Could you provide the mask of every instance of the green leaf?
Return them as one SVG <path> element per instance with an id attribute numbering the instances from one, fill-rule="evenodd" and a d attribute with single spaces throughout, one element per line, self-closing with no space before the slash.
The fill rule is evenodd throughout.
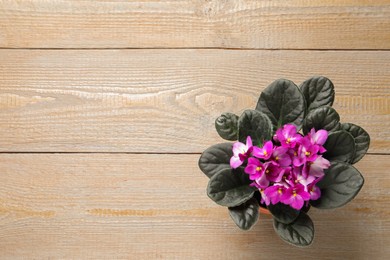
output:
<path id="1" fill-rule="evenodd" d="M 327 139 L 323 147 L 327 150 L 324 154 L 323 157 L 331 161 L 351 162 L 354 156 L 355 152 L 355 142 L 353 136 L 346 131 L 342 130 L 341 131 L 337 131 L 329 134 Z"/>
<path id="2" fill-rule="evenodd" d="M 306 101 L 308 111 L 324 106 L 332 106 L 334 99 L 335 95 L 334 86 L 332 82 L 326 77 L 318 76 L 320 77 L 313 77 L 303 82 L 300 86 L 301 91 Z"/>
<path id="3" fill-rule="evenodd" d="M 230 169 L 230 159 L 233 155 L 232 148 L 233 143 L 221 143 L 212 146 L 205 150 L 200 157 L 198 163 L 199 167 L 202 171 L 204 173 L 210 178 L 217 173 L 224 169 Z"/>
<path id="4" fill-rule="evenodd" d="M 210 199 L 211 199 L 218 204 L 223 206 L 232 207 L 238 206 L 252 198 L 254 193 L 255 189 L 248 184 L 252 183 L 242 169 L 233 170 L 231 169 L 224 169 L 218 173 L 213 176 L 209 181 L 207 189 L 207 193 Z"/>
<path id="5" fill-rule="evenodd" d="M 233 141 L 238 139 L 238 116 L 232 113 L 224 113 L 216 119 L 215 124 L 216 129 L 219 135 L 224 139 L 228 140 Z"/>
<path id="6" fill-rule="evenodd" d="M 267 207 L 275 219 L 279 222 L 285 224 L 289 224 L 293 222 L 299 215 L 300 211 L 294 209 L 288 205 L 286 205 L 282 203 L 278 203 L 274 205 L 272 204 L 268 205 Z"/>
<path id="7" fill-rule="evenodd" d="M 302 247 L 307 246 L 311 244 L 314 238 L 314 226 L 312 221 L 309 216 L 305 212 L 301 212 L 299 216 L 293 223 L 287 224 L 282 223 L 275 219 L 274 220 L 274 228 L 276 232 L 280 237 L 283 240 L 293 245 Z"/>
<path id="8" fill-rule="evenodd" d="M 272 136 L 272 125 L 270 120 L 264 113 L 254 110 L 245 110 L 239 118 L 238 122 L 239 128 L 239 140 L 245 144 L 247 136 L 251 136 L 253 144 L 256 145 L 262 144 L 264 140 L 270 140 Z"/>
<path id="9" fill-rule="evenodd" d="M 312 206 L 319 208 L 326 209 L 330 209 L 339 207 L 344 205 L 353 199 L 358 193 L 362 187 L 364 183 L 364 178 L 357 169 L 353 167 L 353 166 L 343 162 L 332 162 L 330 168 L 325 170 L 325 176 L 317 185 L 321 190 L 321 197 L 317 200 L 311 202 Z"/>
<path id="10" fill-rule="evenodd" d="M 327 106 L 323 106 L 312 110 L 308 113 L 304 121 L 303 126 L 303 133 L 306 135 L 313 128 L 317 131 L 321 129 L 323 129 L 329 131 L 335 131 L 339 129 L 340 125 L 339 120 L 340 122 L 340 118 L 339 115 L 336 111 L 336 110 L 331 107 Z"/>
<path id="11" fill-rule="evenodd" d="M 297 86 L 291 81 L 283 79 L 279 79 L 270 84 L 261 94 L 255 109 L 264 113 L 270 118 L 275 129 L 276 129 L 285 124 L 290 123 L 295 124 L 299 129 L 301 126 L 305 115 L 306 107 L 305 100 L 301 92 Z"/>
<path id="12" fill-rule="evenodd" d="M 251 199 L 244 203 L 238 206 L 234 207 L 229 207 L 229 214 L 235 223 L 239 228 L 244 230 L 248 230 L 254 225 L 255 225 L 258 220 L 259 216 L 259 205 L 256 199 L 255 198 L 251 198 Z"/>
<path id="13" fill-rule="evenodd" d="M 354 164 L 360 160 L 366 153 L 369 147 L 370 143 L 370 137 L 368 133 L 362 128 L 361 127 L 351 123 L 343 123 L 341 126 L 342 129 L 348 132 L 353 136 L 355 144 L 355 153 L 353 158 L 351 161 L 352 164 Z"/>

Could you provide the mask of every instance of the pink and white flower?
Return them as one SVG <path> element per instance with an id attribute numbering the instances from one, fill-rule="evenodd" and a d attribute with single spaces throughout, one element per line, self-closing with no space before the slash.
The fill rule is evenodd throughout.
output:
<path id="1" fill-rule="evenodd" d="M 248 158 L 251 153 L 253 148 L 252 141 L 251 137 L 249 135 L 246 140 L 246 144 L 240 143 L 242 142 L 235 142 L 233 145 L 233 155 L 230 160 L 230 166 L 234 169 L 235 169 L 242 165 L 247 158 Z"/>

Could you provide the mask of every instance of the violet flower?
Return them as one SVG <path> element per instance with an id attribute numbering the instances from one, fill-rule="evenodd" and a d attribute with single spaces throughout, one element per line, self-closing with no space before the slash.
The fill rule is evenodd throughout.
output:
<path id="1" fill-rule="evenodd" d="M 324 176 L 324 169 L 328 169 L 330 166 L 330 162 L 326 159 L 321 156 L 323 155 L 319 155 L 314 162 L 307 163 L 303 169 L 304 172 L 309 175 L 314 176 L 319 178 Z"/>
<path id="2" fill-rule="evenodd" d="M 284 147 L 276 147 L 273 152 L 271 157 L 272 163 L 278 165 L 282 167 L 286 167 L 291 165 L 291 158 L 289 154 L 287 154 L 288 148 Z"/>
<path id="3" fill-rule="evenodd" d="M 272 141 L 267 141 L 263 146 L 262 148 L 261 148 L 254 146 L 253 151 L 253 155 L 258 158 L 262 159 L 267 160 L 271 157 L 273 150 L 273 145 Z"/>
<path id="4" fill-rule="evenodd" d="M 271 203 L 275 205 L 276 204 L 280 202 L 281 200 L 282 195 L 285 193 L 286 189 L 286 187 L 280 184 L 275 184 L 275 185 L 267 187 L 264 192 L 269 199 Z"/>
<path id="5" fill-rule="evenodd" d="M 289 124 L 287 124 L 280 128 L 276 131 L 275 139 L 281 143 L 282 147 L 293 148 L 294 148 L 297 142 L 299 142 L 302 137 L 301 135 L 297 133 L 297 129 L 295 125 Z"/>
<path id="6" fill-rule="evenodd" d="M 309 193 L 310 193 L 310 200 L 315 200 L 319 199 L 321 195 L 321 190 L 315 185 L 323 178 L 317 178 L 317 179 L 313 181 L 313 182 L 309 184 L 307 188 Z"/>
<path id="7" fill-rule="evenodd" d="M 230 166 L 234 169 L 235 169 L 242 165 L 244 161 L 248 158 L 251 153 L 253 148 L 252 141 L 251 137 L 249 135 L 246 140 L 246 144 L 244 144 L 240 142 L 235 142 L 233 145 L 233 155 L 230 160 Z"/>
<path id="8" fill-rule="evenodd" d="M 288 188 L 283 194 L 280 199 L 282 203 L 289 205 L 293 208 L 299 210 L 303 207 L 305 201 L 308 201 L 310 198 L 310 193 L 306 191 L 305 192 L 305 188 L 302 184 L 298 183 L 293 186 Z"/>
<path id="9" fill-rule="evenodd" d="M 328 137 L 328 132 L 325 130 L 321 129 L 316 132 L 314 128 L 312 128 L 310 132 L 309 132 L 307 136 L 310 138 L 311 143 L 315 145 L 319 145 L 319 152 L 322 153 L 326 152 L 326 150 L 323 146 L 323 145 L 326 141 Z"/>
<path id="10" fill-rule="evenodd" d="M 262 177 L 268 165 L 269 164 L 265 164 L 261 163 L 258 159 L 252 157 L 248 159 L 248 163 L 244 170 L 249 176 L 250 180 L 255 180 Z"/>

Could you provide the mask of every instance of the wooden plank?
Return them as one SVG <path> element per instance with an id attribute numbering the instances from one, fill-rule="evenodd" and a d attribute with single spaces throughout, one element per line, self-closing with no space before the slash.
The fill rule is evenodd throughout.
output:
<path id="1" fill-rule="evenodd" d="M 7 48 L 154 48 L 202 48 L 206 47 L 219 48 L 256 48 L 279 49 L 390 49 L 390 0 L 367 1 L 363 0 L 282 1 L 250 0 L 220 1 L 216 0 L 174 1 L 63 1 L 27 0 L 23 1 L 4 0 L 0 2 L 0 47 Z"/>
<path id="2" fill-rule="evenodd" d="M 312 209 L 310 213 L 316 228 L 316 237 L 313 245 L 306 249 L 295 248 L 282 242 L 273 231 L 271 218 L 264 215 L 250 232 L 241 231 L 231 221 L 226 209 L 215 204 L 206 196 L 205 190 L 208 179 L 197 167 L 198 155 L 90 154 L 0 154 L 0 226 L 0 258 L 45 259 L 49 258 L 72 259 L 98 258 L 155 259 L 255 259 L 271 255 L 276 259 L 297 259 L 303 255 L 308 258 L 322 256 L 326 259 L 387 259 L 390 255 L 389 245 L 390 241 L 390 193 L 389 156 L 369 155 L 356 165 L 366 178 L 365 185 L 355 200 L 343 208 L 328 211 Z"/>
<path id="3" fill-rule="evenodd" d="M 390 52 L 334 51 L 252 51 L 214 50 L 115 50 L 97 51 L 77 50 L 47 51 L 1 50 L 0 57 L 0 151 L 103 152 L 120 152 L 199 153 L 209 146 L 222 141 L 214 129 L 214 120 L 222 113 L 228 111 L 239 114 L 246 109 L 254 108 L 261 90 L 275 79 L 285 77 L 298 83 L 313 75 L 325 75 L 332 79 L 336 87 L 336 99 L 334 105 L 339 112 L 343 122 L 353 122 L 362 126 L 372 135 L 371 153 L 390 153 L 390 76 Z"/>

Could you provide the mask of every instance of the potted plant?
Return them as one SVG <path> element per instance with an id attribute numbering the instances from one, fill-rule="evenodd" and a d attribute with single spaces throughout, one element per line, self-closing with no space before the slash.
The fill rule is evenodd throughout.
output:
<path id="1" fill-rule="evenodd" d="M 199 160 L 199 167 L 206 176 L 210 178 L 207 188 L 207 196 L 221 206 L 228 207 L 230 216 L 238 227 L 244 230 L 249 229 L 258 221 L 260 208 L 268 210 L 273 218 L 274 229 L 281 239 L 296 246 L 307 246 L 312 243 L 314 236 L 314 225 L 308 214 L 311 207 L 322 209 L 331 209 L 343 206 L 357 195 L 364 183 L 364 178 L 353 165 L 365 155 L 369 147 L 370 137 L 364 129 L 352 123 L 341 123 L 339 115 L 332 106 L 335 95 L 333 83 L 327 77 L 314 77 L 305 81 L 298 87 L 292 81 L 284 79 L 276 80 L 262 91 L 255 110 L 246 110 L 239 116 L 232 113 L 225 113 L 216 119 L 215 126 L 218 133 L 222 138 L 232 142 L 219 143 L 210 147 L 203 152 Z"/>

